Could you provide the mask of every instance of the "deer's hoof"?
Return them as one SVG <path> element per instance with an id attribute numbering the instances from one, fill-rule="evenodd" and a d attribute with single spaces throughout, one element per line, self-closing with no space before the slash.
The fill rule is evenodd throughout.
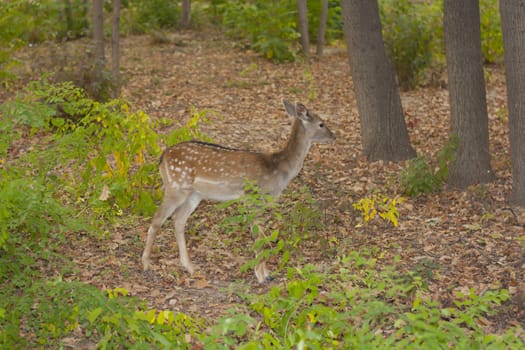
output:
<path id="1" fill-rule="evenodd" d="M 193 275 L 195 273 L 196 269 L 195 265 L 194 265 L 190 263 L 191 264 L 187 264 L 183 266 L 185 271 L 190 275 Z"/>
<path id="2" fill-rule="evenodd" d="M 269 283 L 275 280 L 275 277 L 271 275 L 267 275 L 269 276 L 266 276 L 264 283 Z"/>
<path id="3" fill-rule="evenodd" d="M 272 275 L 268 275 L 263 278 L 256 278 L 258 279 L 258 283 L 262 285 L 268 284 L 275 280 L 275 276 L 274 278 Z"/>

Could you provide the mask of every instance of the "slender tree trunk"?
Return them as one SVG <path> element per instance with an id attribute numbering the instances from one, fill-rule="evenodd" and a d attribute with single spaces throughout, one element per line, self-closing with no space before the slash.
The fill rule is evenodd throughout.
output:
<path id="1" fill-rule="evenodd" d="M 328 13 L 328 0 L 321 0 L 322 5 L 321 9 L 321 13 L 319 27 L 317 42 L 317 48 L 316 53 L 318 56 L 322 56 L 324 47 L 326 29 Z"/>
<path id="2" fill-rule="evenodd" d="M 89 23 L 88 14 L 89 4 L 89 0 L 85 0 L 83 1 L 82 12 L 82 20 L 83 24 L 82 26 L 84 29 L 84 35 L 86 35 L 87 36 L 89 32 Z"/>
<path id="3" fill-rule="evenodd" d="M 181 7 L 181 26 L 184 28 L 188 28 L 190 24 L 191 4 L 191 0 L 182 0 Z"/>
<path id="4" fill-rule="evenodd" d="M 121 0 L 113 0 L 112 28 L 112 77 L 113 97 L 116 98 L 120 95 L 120 46 L 119 37 L 120 15 Z"/>
<path id="5" fill-rule="evenodd" d="M 297 0 L 298 18 L 299 31 L 301 36 L 300 40 L 304 55 L 306 60 L 309 61 L 309 53 L 310 49 L 309 42 L 308 17 L 307 12 L 307 0 Z"/>
<path id="6" fill-rule="evenodd" d="M 103 0 L 93 0 L 93 33 L 95 61 L 94 63 L 95 69 L 95 80 L 100 83 L 102 76 L 102 71 L 104 67 L 105 63 L 104 39 L 103 16 Z"/>
<path id="7" fill-rule="evenodd" d="M 69 39 L 70 32 L 73 32 L 73 18 L 71 5 L 71 1 L 69 0 L 65 0 L 64 10 L 66 21 L 66 37 L 68 37 Z"/>
<path id="8" fill-rule="evenodd" d="M 386 53 L 379 16 L 378 4 L 376 0 L 341 0 L 345 35 L 353 80 L 361 123 L 361 131 L 364 154 L 371 160 L 382 160 L 397 161 L 413 158 L 416 154 L 410 143 L 393 65 Z"/>
<path id="9" fill-rule="evenodd" d="M 500 0 L 499 4 L 501 16 L 504 50 L 505 67 L 507 88 L 508 110 L 512 164 L 512 192 L 510 198 L 512 202 L 520 206 L 525 207 L 525 45 L 525 3 L 521 0 Z"/>
<path id="10" fill-rule="evenodd" d="M 450 166 L 448 183 L 455 188 L 465 188 L 472 184 L 488 182 L 494 179 L 490 163 L 488 121 L 484 75 L 482 63 L 479 6 L 478 0 L 444 0 L 444 34 L 449 86 L 449 94 L 451 113 L 451 132 L 459 138 L 459 143 L 454 160 Z"/>

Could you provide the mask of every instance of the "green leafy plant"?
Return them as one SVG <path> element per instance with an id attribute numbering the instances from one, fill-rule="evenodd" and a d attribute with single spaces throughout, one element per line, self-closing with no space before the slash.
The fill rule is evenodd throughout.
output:
<path id="1" fill-rule="evenodd" d="M 407 162 L 407 167 L 401 173 L 399 179 L 403 192 L 410 196 L 416 196 L 420 194 L 427 194 L 439 190 L 446 182 L 448 178 L 448 174 L 449 164 L 453 161 L 456 149 L 457 149 L 459 140 L 457 136 L 453 136 L 449 142 L 444 146 L 437 156 L 437 165 L 435 169 L 432 169 L 431 165 L 425 156 L 420 156 Z"/>
<path id="2" fill-rule="evenodd" d="M 165 310 L 146 309 L 143 303 L 127 296 L 127 289 L 117 288 L 106 292 L 85 284 L 74 282 L 52 281 L 53 282 L 37 281 L 31 286 L 25 289 L 23 295 L 9 294 L 14 290 L 4 289 L 0 292 L 0 310 L 9 308 L 10 313 L 0 313 L 0 327 L 3 331 L 0 337 L 0 345 L 4 348 L 20 347 L 24 348 L 45 347 L 60 347 L 64 338 L 75 333 L 84 335 L 76 341 L 88 340 L 101 349 L 124 347 L 128 348 L 161 347 L 167 349 L 190 349 L 192 340 L 201 334 L 203 322 L 181 313 Z M 70 341 L 76 338 L 72 336 Z"/>
<path id="3" fill-rule="evenodd" d="M 13 54 L 28 43 L 36 43 L 48 40 L 57 40 L 77 38 L 85 35 L 88 30 L 88 7 L 87 2 L 80 0 L 71 0 L 66 2 L 51 0 L 32 1 L 27 0 L 0 1 L 0 83 L 7 84 L 14 76 L 13 67 L 18 63 Z"/>
<path id="4" fill-rule="evenodd" d="M 241 267 L 243 271 L 253 268 L 263 260 L 274 258 L 279 260 L 279 270 L 283 269 L 289 261 L 291 256 L 300 250 L 301 242 L 310 238 L 323 239 L 314 235 L 321 224 L 321 213 L 314 200 L 305 188 L 286 197 L 281 205 L 271 196 L 261 192 L 259 187 L 253 182 L 247 181 L 245 185 L 245 195 L 235 200 L 222 203 L 217 205 L 218 208 L 232 207 L 231 213 L 221 222 L 221 226 L 228 232 L 250 232 L 254 240 L 253 247 L 256 257 L 250 260 Z"/>
<path id="5" fill-rule="evenodd" d="M 3 110 L 7 112 L 6 120 L 20 124 L 28 125 L 33 129 L 53 130 L 54 134 L 50 136 L 51 143 L 31 160 L 25 159 L 26 164 L 40 163 L 44 167 L 40 171 L 55 174 L 65 183 L 76 204 L 85 203 L 101 217 L 109 218 L 121 214 L 123 210 L 130 210 L 135 213 L 149 214 L 154 212 L 156 199 L 160 195 L 156 189 L 159 182 L 156 169 L 156 162 L 161 151 L 161 144 L 164 140 L 169 145 L 193 138 L 205 138 L 199 131 L 199 122 L 206 120 L 206 111 L 191 110 L 193 114 L 185 127 L 177 129 L 166 135 L 158 135 L 155 130 L 159 123 L 169 123 L 165 120 L 153 121 L 142 111 L 132 112 L 128 104 L 120 100 L 114 100 L 104 103 L 98 102 L 88 98 L 83 90 L 68 83 L 52 84 L 46 81 L 32 83 L 26 95 L 11 103 L 6 104 Z"/>
<path id="6" fill-rule="evenodd" d="M 302 242 L 310 239 L 314 239 L 323 243 L 326 237 L 320 237 L 318 233 L 323 227 L 323 212 L 320 206 L 312 196 L 306 187 L 302 187 L 298 190 L 292 190 L 286 191 L 283 197 L 282 204 L 278 209 L 281 213 L 278 222 L 280 223 L 279 228 L 283 237 L 286 237 L 286 243 L 292 251 L 297 249 L 300 250 L 300 246 Z"/>
<path id="7" fill-rule="evenodd" d="M 432 62 L 432 45 L 434 33 L 434 29 L 433 25 L 436 25 L 432 19 L 431 12 L 425 10 L 425 7 L 430 6 L 425 3 L 417 3 L 407 0 L 396 1 L 384 0 L 380 2 L 380 11 L 383 29 L 383 38 L 388 52 L 394 64 L 397 74 L 399 82 L 401 88 L 407 90 L 415 88 L 420 80 L 421 76 L 425 69 L 429 68 Z"/>
<path id="8" fill-rule="evenodd" d="M 129 0 L 124 3 L 125 7 L 125 11 L 123 11 L 123 17 L 124 27 L 133 34 L 139 34 L 148 33 L 154 30 L 174 28 L 177 25 L 180 11 L 177 2 L 168 0 Z"/>
<path id="9" fill-rule="evenodd" d="M 336 0 L 328 0 L 328 6 L 327 21 L 325 37 L 328 43 L 335 40 L 341 39 L 343 36 L 343 22 L 340 1 Z M 320 17 L 321 17 L 321 1 L 313 0 L 308 0 L 307 4 L 308 12 L 309 37 L 312 42 L 316 42 L 318 34 Z"/>
<path id="10" fill-rule="evenodd" d="M 0 348 L 63 347 L 65 338 L 74 339 L 81 335 L 101 348 L 136 347 L 190 348 L 189 344 L 200 332 L 202 323 L 186 315 L 164 310 L 149 310 L 137 301 L 126 297 L 127 291 L 117 288 L 106 293 L 84 284 L 63 282 L 60 276 L 70 270 L 68 262 L 57 253 L 57 248 L 70 235 L 78 231 L 97 232 L 97 226 L 106 226 L 124 212 L 153 210 L 158 185 L 155 181 L 156 165 L 161 146 L 164 142 L 175 143 L 188 138 L 204 136 L 199 131 L 199 122 L 206 118 L 206 111 L 191 110 L 193 114 L 187 126 L 164 135 L 158 135 L 155 131 L 156 126 L 172 124 L 167 120 L 153 121 L 143 112 L 132 112 L 125 102 L 118 100 L 102 103 L 94 101 L 86 96 L 85 92 L 69 83 L 52 84 L 45 80 L 34 83 L 14 100 L 3 104 L 0 119 L 1 139 L 0 168 L 0 311 Z M 56 281 L 46 281 L 40 272 L 49 265 L 58 276 Z M 31 140 L 30 147 L 15 145 L 23 136 Z M 21 150 L 15 157 L 9 150 L 14 146 Z"/>
<path id="11" fill-rule="evenodd" d="M 482 52 L 484 61 L 488 63 L 495 63 L 503 61 L 503 41 L 501 29 L 501 20 L 498 7 L 498 1 L 494 0 L 481 0 L 480 5 L 481 42 Z"/>
<path id="12" fill-rule="evenodd" d="M 278 211 L 272 210 L 277 207 L 277 203 L 272 196 L 262 193 L 256 183 L 251 181 L 246 180 L 245 185 L 245 195 L 237 199 L 218 204 L 217 207 L 222 208 L 233 206 L 235 214 L 226 217 L 220 225 L 228 231 L 233 231 L 250 232 L 254 239 L 253 250 L 257 256 L 243 265 L 241 269 L 245 271 L 258 265 L 261 261 L 266 260 L 272 256 L 282 255 L 281 260 L 281 266 L 285 265 L 289 257 L 289 251 L 284 251 L 285 243 L 280 234 L 279 229 L 273 229 L 267 230 L 263 228 L 269 226 L 265 224 L 270 220 L 266 214 L 268 212 L 278 220 L 282 217 Z"/>
<path id="13" fill-rule="evenodd" d="M 220 7 L 223 20 L 223 25 L 226 29 L 227 34 L 234 38 L 246 40 L 249 46 L 263 55 L 267 58 L 278 62 L 287 61 L 291 61 L 295 59 L 295 51 L 292 46 L 295 43 L 299 36 L 297 29 L 294 4 L 286 1 L 257 1 L 248 3 L 241 1 L 224 2 Z"/>
<path id="14" fill-rule="evenodd" d="M 289 268 L 286 283 L 274 286 L 264 294 L 248 296 L 251 311 L 232 309 L 228 315 L 221 319 L 202 340 L 207 349 L 224 349 L 232 347 L 246 349 L 288 349 L 292 348 L 325 349 L 338 348 L 381 349 L 411 349 L 451 347 L 460 348 L 475 348 L 480 346 L 493 349 L 503 348 L 518 349 L 524 345 L 519 329 L 515 329 L 502 336 L 494 334 L 487 334 L 479 325 L 480 320 L 508 298 L 507 291 L 491 291 L 479 295 L 472 292 L 467 296 L 458 296 L 455 307 L 444 308 L 426 297 L 424 284 L 417 277 L 406 278 L 396 270 L 397 259 L 392 265 L 382 269 L 377 265 L 377 260 L 368 253 L 351 252 L 350 254 L 337 260 L 329 270 L 322 270 L 312 265 L 307 265 L 302 268 Z"/>

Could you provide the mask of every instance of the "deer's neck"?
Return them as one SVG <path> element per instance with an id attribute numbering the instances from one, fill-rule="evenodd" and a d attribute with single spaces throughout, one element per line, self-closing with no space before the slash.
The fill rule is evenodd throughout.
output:
<path id="1" fill-rule="evenodd" d="M 293 125 L 291 134 L 284 148 L 280 151 L 274 154 L 274 158 L 276 162 L 278 175 L 283 183 L 284 187 L 295 177 L 297 176 L 301 169 L 304 161 L 311 145 L 311 141 L 307 139 L 304 127 L 299 119 L 296 119 Z"/>

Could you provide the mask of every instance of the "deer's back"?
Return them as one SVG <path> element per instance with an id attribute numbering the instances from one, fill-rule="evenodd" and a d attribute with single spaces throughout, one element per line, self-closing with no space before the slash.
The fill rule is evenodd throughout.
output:
<path id="1" fill-rule="evenodd" d="M 161 160 L 160 171 L 166 188 L 194 190 L 201 193 L 204 198 L 216 200 L 224 200 L 237 197 L 242 194 L 245 180 L 257 181 L 262 188 L 266 187 L 267 182 L 275 172 L 272 155 L 230 148 L 208 143 L 191 141 L 180 143 L 165 150 Z"/>

